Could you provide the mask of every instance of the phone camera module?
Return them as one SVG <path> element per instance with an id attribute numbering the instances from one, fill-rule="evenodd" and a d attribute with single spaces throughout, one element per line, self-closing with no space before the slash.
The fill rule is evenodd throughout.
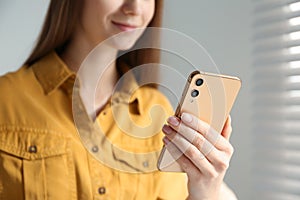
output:
<path id="1" fill-rule="evenodd" d="M 193 97 L 197 97 L 199 95 L 199 91 L 197 90 L 192 90 L 191 95 Z"/>
<path id="2" fill-rule="evenodd" d="M 196 84 L 197 86 L 201 86 L 203 84 L 204 80 L 200 78 L 196 80 Z"/>

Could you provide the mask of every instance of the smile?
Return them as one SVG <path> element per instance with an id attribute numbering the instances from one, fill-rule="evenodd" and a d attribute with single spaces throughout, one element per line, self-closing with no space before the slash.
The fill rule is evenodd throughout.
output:
<path id="1" fill-rule="evenodd" d="M 112 21 L 112 23 L 116 26 L 122 31 L 132 31 L 138 27 L 138 26 L 131 25 L 123 23 L 120 23 Z"/>

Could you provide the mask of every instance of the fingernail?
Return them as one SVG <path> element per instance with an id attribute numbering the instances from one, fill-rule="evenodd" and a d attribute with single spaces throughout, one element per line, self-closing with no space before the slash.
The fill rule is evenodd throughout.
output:
<path id="1" fill-rule="evenodd" d="M 173 131 L 172 130 L 168 125 L 164 125 L 162 129 L 164 133 L 169 134 Z"/>
<path id="2" fill-rule="evenodd" d="M 166 137 L 164 137 L 163 140 L 164 144 L 167 144 L 171 141 Z"/>
<path id="3" fill-rule="evenodd" d="M 192 122 L 192 116 L 191 115 L 187 113 L 183 113 L 181 117 L 181 118 L 184 122 L 188 123 Z"/>
<path id="4" fill-rule="evenodd" d="M 172 116 L 168 118 L 168 123 L 172 124 L 170 125 L 178 126 L 179 125 L 179 121 L 176 117 Z"/>

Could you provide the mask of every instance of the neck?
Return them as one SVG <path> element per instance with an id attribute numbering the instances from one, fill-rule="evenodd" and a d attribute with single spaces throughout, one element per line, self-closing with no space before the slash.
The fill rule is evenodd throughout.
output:
<path id="1" fill-rule="evenodd" d="M 88 42 L 75 40 L 76 42 L 71 43 L 60 56 L 61 56 L 64 61 L 70 69 L 76 72 L 81 84 L 80 93 L 87 112 L 91 116 L 93 116 L 95 112 L 101 110 L 105 104 L 112 94 L 113 90 L 118 78 L 118 73 L 116 68 L 116 64 L 117 50 L 112 48 L 107 45 L 101 45 L 94 49 L 95 45 L 91 46 Z"/>

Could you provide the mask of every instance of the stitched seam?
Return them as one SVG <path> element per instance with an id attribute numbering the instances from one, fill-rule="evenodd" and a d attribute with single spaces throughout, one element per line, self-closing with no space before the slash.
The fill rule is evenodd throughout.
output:
<path id="1" fill-rule="evenodd" d="M 1 180 L 0 183 L 0 200 L 3 199 L 4 199 L 3 196 L 3 184 Z"/>
<path id="2" fill-rule="evenodd" d="M 50 130 L 46 129 L 37 129 L 39 128 L 21 126 L 13 124 L 7 124 L 5 125 L 0 125 L 0 132 L 14 132 L 16 131 L 29 132 L 43 134 L 48 134 L 50 133 L 62 138 L 65 138 L 59 132 L 59 131 Z"/>
<path id="3" fill-rule="evenodd" d="M 9 154 L 11 154 L 15 156 L 27 159 L 39 159 L 47 157 L 55 156 L 63 154 L 66 154 L 66 142 L 63 142 L 68 139 L 68 138 L 57 132 L 50 130 L 33 128 L 29 127 L 23 127 L 10 124 L 11 125 L 0 125 L 0 150 L 2 150 Z M 39 134 L 43 136 L 48 135 L 51 137 L 55 137 L 56 142 L 54 147 L 43 147 L 41 152 L 40 152 L 33 154 L 26 151 L 28 147 L 23 145 L 24 144 L 19 142 L 17 146 L 13 144 L 9 144 L 6 137 L 5 136 L 12 133 L 16 133 L 17 132 L 27 132 L 30 134 Z"/>
<path id="4" fill-rule="evenodd" d="M 76 180 L 75 169 L 73 157 L 70 145 L 71 144 L 67 143 L 66 154 L 67 152 L 68 173 L 69 171 L 68 177 L 69 175 L 69 182 L 72 183 L 68 186 L 70 186 L 70 192 L 71 198 L 75 200 L 78 199 L 77 196 L 77 189 Z"/>
<path id="5" fill-rule="evenodd" d="M 14 145 L 10 145 L 6 144 L 1 141 L 0 146 L 1 147 L 0 150 L 1 150 L 9 154 L 11 154 L 15 156 L 31 160 L 34 159 L 40 159 L 48 157 L 58 156 L 59 155 L 66 154 L 66 151 L 64 147 L 62 150 L 53 150 L 45 152 L 32 154 L 32 153 L 27 152 L 24 150 L 19 149 L 15 150 L 15 146 Z"/>

